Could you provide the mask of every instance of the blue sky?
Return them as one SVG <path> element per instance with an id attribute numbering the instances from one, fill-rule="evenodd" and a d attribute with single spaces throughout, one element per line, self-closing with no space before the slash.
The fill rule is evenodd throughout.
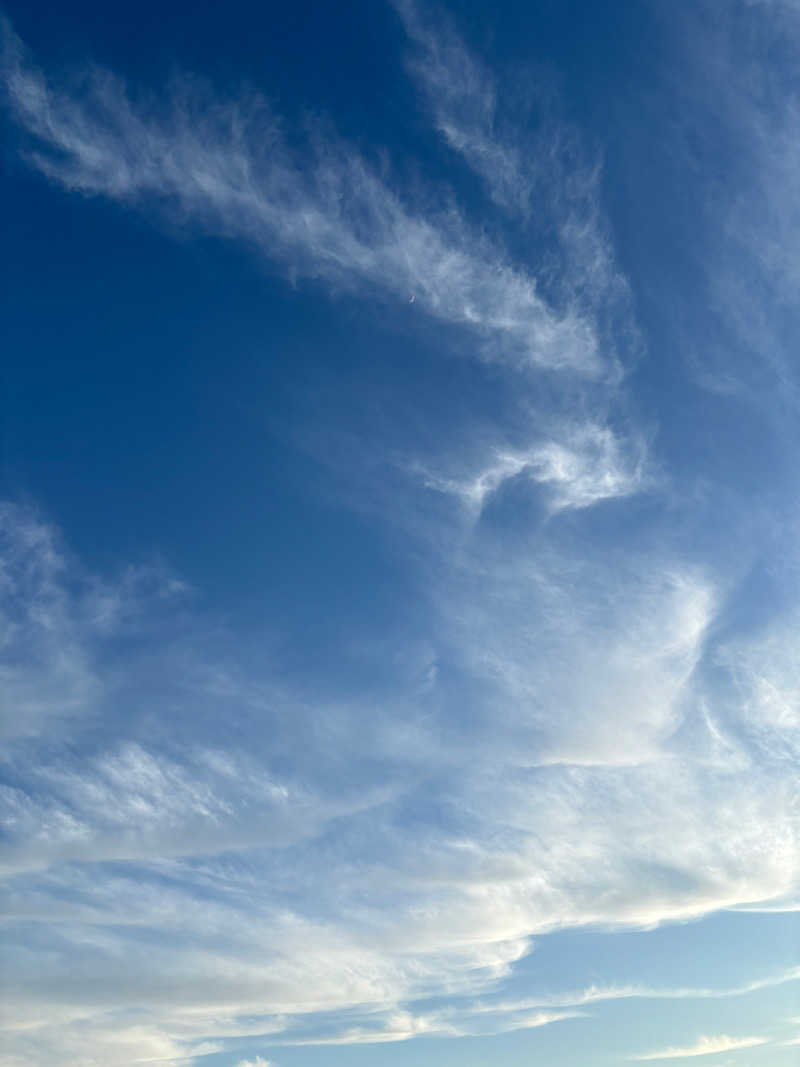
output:
<path id="1" fill-rule="evenodd" d="M 599 1065 L 695 1060 L 725 1067 L 789 1067 L 800 1042 L 797 784 L 800 714 L 799 332 L 800 5 L 790 0 L 479 3 L 354 0 L 346 4 L 104 5 L 81 0 L 68 5 L 5 3 L 1 33 L 3 301 L 2 500 L 0 507 L 3 984 L 2 1067 L 174 1064 L 220 1067 Z"/>

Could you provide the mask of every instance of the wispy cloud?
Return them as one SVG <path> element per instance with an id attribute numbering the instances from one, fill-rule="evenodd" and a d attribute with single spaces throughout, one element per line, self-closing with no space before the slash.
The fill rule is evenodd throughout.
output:
<path id="1" fill-rule="evenodd" d="M 582 1017 L 579 1012 L 529 1011 L 498 1011 L 489 1022 L 481 1019 L 481 1013 L 462 1008 L 449 1009 L 426 1015 L 402 1011 L 390 1012 L 386 1017 L 371 1020 L 370 1025 L 353 1027 L 336 1034 L 303 1038 L 279 1040 L 279 1043 L 290 1045 L 342 1045 L 402 1042 L 423 1035 L 455 1037 L 484 1036 L 543 1027 L 552 1023 Z"/>
<path id="2" fill-rule="evenodd" d="M 480 1005 L 473 1005 L 470 1010 L 475 1014 L 486 1012 L 490 1013 L 519 1012 L 543 1007 L 582 1006 L 607 1001 L 633 999 L 695 1000 L 736 998 L 743 997 L 755 992 L 800 980 L 800 968 L 793 968 L 783 973 L 754 980 L 739 986 L 716 988 L 693 987 L 659 988 L 631 985 L 607 986 L 590 986 L 578 991 L 549 994 L 545 996 L 524 998 L 517 1000 L 486 1000 Z"/>
<path id="3" fill-rule="evenodd" d="M 127 567 L 112 584 L 87 574 L 74 560 L 70 560 L 55 530 L 31 510 L 5 501 L 0 504 L 0 617 L 2 653 L 0 711 L 0 734 L 6 738 L 36 736 L 46 727 L 57 730 L 73 718 L 84 718 L 96 708 L 104 693 L 93 659 L 98 648 L 123 630 L 135 630 L 138 618 L 145 614 L 151 626 L 160 611 L 169 610 L 188 593 L 188 587 L 156 566 Z"/>
<path id="4" fill-rule="evenodd" d="M 731 641 L 720 649 L 718 657 L 728 670 L 734 683 L 732 714 L 736 714 L 742 731 L 762 747 L 775 755 L 784 754 L 791 757 L 800 752 L 800 673 L 797 666 L 798 659 L 797 620 L 795 613 L 791 611 L 785 619 L 776 618 L 772 625 L 756 637 Z"/>
<path id="5" fill-rule="evenodd" d="M 426 474 L 424 480 L 428 487 L 459 497 L 470 511 L 479 514 L 489 499 L 507 483 L 519 478 L 528 480 L 546 489 L 551 515 L 563 510 L 585 508 L 605 500 L 625 497 L 640 490 L 645 482 L 643 470 L 645 451 L 643 444 L 622 443 L 609 427 L 587 424 L 574 428 L 564 427 L 564 441 L 549 440 L 526 451 L 496 451 L 492 462 L 476 474 L 462 480 Z"/>
<path id="6" fill-rule="evenodd" d="M 794 74 L 794 58 L 800 33 L 797 5 L 790 0 L 754 0 L 727 6 L 724 17 L 716 18 L 714 5 L 698 3 L 681 15 L 680 54 L 671 58 L 675 66 L 675 90 L 687 119 L 672 135 L 668 152 L 684 168 L 697 168 L 696 209 L 681 240 L 689 268 L 701 279 L 702 307 L 692 312 L 693 294 L 688 294 L 676 316 L 689 324 L 676 334 L 698 380 L 715 393 L 732 396 L 762 413 L 763 447 L 768 448 L 776 435 L 794 440 L 795 414 L 800 393 L 794 361 L 793 338 L 798 325 L 793 297 L 800 272 L 797 250 L 800 220 L 794 189 L 800 105 Z M 714 166 L 708 168 L 700 130 L 714 130 L 710 143 L 718 166 L 725 167 L 725 182 L 718 182 Z"/>
<path id="7" fill-rule="evenodd" d="M 713 609 L 713 595 L 694 578 L 608 585 L 595 573 L 592 586 L 578 572 L 565 584 L 563 561 L 551 567 L 527 578 L 515 567 L 482 575 L 480 602 L 497 606 L 492 645 L 452 598 L 446 607 L 470 625 L 459 637 L 436 641 L 443 658 L 457 647 L 475 657 L 479 632 L 505 688 L 530 660 L 527 642 L 516 650 L 512 591 L 530 579 L 538 616 L 549 620 L 539 642 L 545 659 L 562 662 L 547 702 L 531 703 L 521 688 L 503 704 L 493 697 L 459 736 L 459 721 L 429 702 L 460 695 L 453 668 L 425 697 L 425 717 L 364 732 L 375 712 L 283 705 L 255 682 L 226 684 L 227 659 L 196 631 L 198 671 L 192 687 L 191 747 L 152 729 L 152 718 L 127 717 L 122 734 L 104 711 L 112 732 L 79 757 L 50 740 L 31 769 L 6 786 L 7 872 L 3 889 L 8 955 L 15 962 L 15 994 L 6 1009 L 21 1062 L 80 1061 L 70 1048 L 108 1049 L 104 1062 L 125 1063 L 126 1048 L 147 1042 L 117 1020 L 112 1040 L 109 1015 L 135 1003 L 154 1045 L 175 1054 L 244 1034 L 270 1033 L 274 1042 L 406 1040 L 416 1033 L 495 1033 L 573 1018 L 582 1005 L 648 991 L 590 990 L 561 1003 L 510 1002 L 484 1008 L 463 1000 L 485 993 L 529 951 L 531 934 L 593 922 L 649 925 L 784 893 L 792 879 L 791 825 L 781 814 L 792 802 L 772 763 L 767 774 L 664 758 L 661 743 L 675 700 L 693 670 Z M 159 710 L 176 698 L 142 653 L 150 642 L 167 656 L 170 638 L 161 598 L 140 603 L 131 680 Z M 378 1009 L 442 993 L 463 1001 L 443 1015 L 417 1010 L 310 1032 L 304 1018 L 366 1004 Z M 616 713 L 606 731 L 591 719 L 581 728 L 581 699 L 558 680 L 586 675 L 594 694 L 628 692 L 629 718 Z M 245 719 L 256 706 L 247 756 L 216 739 L 198 710 L 204 701 Z M 80 634 L 101 693 L 125 691 L 118 663 L 103 651 L 108 625 Z M 71 618 L 84 610 L 64 551 L 59 567 L 27 566 Z M 10 546 L 22 539 L 51 563 L 57 535 L 28 511 L 9 509 Z M 304 760 L 294 774 L 270 772 L 269 750 L 286 748 L 298 728 L 304 739 Z M 330 768 L 332 736 L 349 753 L 349 793 Z M 35 629 L 21 649 L 23 662 L 41 661 Z M 70 990 L 64 1021 L 54 1022 L 58 991 Z M 406 817 L 420 803 L 435 812 L 429 820 Z M 184 678 L 195 670 L 184 646 L 179 667 Z M 517 604 L 524 618 L 530 614 L 525 596 Z M 365 765 L 353 774 L 354 753 Z"/>
<path id="8" fill-rule="evenodd" d="M 685 1058 L 727 1052 L 739 1049 L 754 1047 L 768 1043 L 768 1039 L 764 1037 L 753 1036 L 736 1038 L 725 1035 L 717 1036 L 702 1036 L 692 1045 L 684 1047 L 673 1047 L 631 1057 L 638 1061 Z"/>
<path id="9" fill-rule="evenodd" d="M 320 279 L 336 288 L 376 287 L 400 301 L 407 314 L 422 312 L 476 334 L 483 355 L 518 365 L 572 371 L 592 377 L 611 369 L 590 319 L 572 310 L 555 311 L 539 294 L 535 277 L 517 267 L 487 238 L 471 230 L 453 207 L 423 214 L 412 211 L 373 166 L 321 126 L 308 128 L 304 150 L 292 152 L 282 135 L 280 122 L 259 96 L 223 103 L 186 81 L 175 84 L 163 103 L 134 104 L 118 78 L 96 70 L 55 88 L 25 58 L 22 45 L 6 23 L 2 78 L 13 117 L 34 140 L 26 156 L 43 173 L 66 188 L 166 212 L 173 218 L 248 243 L 292 276 Z"/>
<path id="10" fill-rule="evenodd" d="M 549 546 L 533 564 L 522 548 L 518 557 L 506 540 L 496 556 L 484 549 L 479 560 L 468 554 L 447 585 L 442 577 L 442 628 L 465 677 L 489 695 L 494 709 L 501 709 L 508 731 L 519 729 L 517 752 L 526 753 L 532 762 L 634 763 L 652 758 L 690 711 L 688 684 L 702 654 L 705 634 L 714 614 L 716 594 L 711 582 L 701 574 L 681 573 L 670 561 L 653 558 L 577 562 Z M 583 669 L 576 674 L 563 666 L 579 658 Z"/>
<path id="11" fill-rule="evenodd" d="M 498 89 L 493 74 L 464 44 L 444 14 L 440 13 L 435 29 L 428 11 L 424 13 L 413 0 L 395 0 L 394 4 L 416 49 L 408 64 L 423 92 L 427 107 L 431 110 L 435 124 L 449 146 L 462 155 L 470 166 L 485 180 L 492 199 L 517 215 L 528 216 L 538 174 L 521 145 L 504 136 L 498 115 Z M 523 129 L 518 125 L 515 131 L 519 136 Z"/>
<path id="12" fill-rule="evenodd" d="M 594 308 L 596 315 L 615 317 L 617 341 L 636 347 L 627 316 L 628 287 L 616 263 L 601 205 L 601 163 L 588 155 L 576 130 L 557 116 L 553 94 L 542 75 L 539 80 L 527 69 L 524 86 L 512 78 L 500 79 L 467 46 L 443 11 L 436 12 L 411 0 L 393 0 L 413 47 L 408 66 L 435 124 L 448 146 L 481 178 L 492 200 L 524 228 L 543 231 L 558 244 L 559 257 L 547 267 L 577 304 Z"/>

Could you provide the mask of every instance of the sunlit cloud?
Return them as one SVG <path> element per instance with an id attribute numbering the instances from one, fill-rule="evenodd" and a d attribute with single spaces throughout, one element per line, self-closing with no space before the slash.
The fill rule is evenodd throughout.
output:
<path id="1" fill-rule="evenodd" d="M 724 1035 L 710 1037 L 702 1036 L 692 1045 L 684 1047 L 674 1047 L 639 1055 L 632 1058 L 639 1061 L 684 1058 L 714 1054 L 755 1047 L 767 1043 L 767 1038 L 754 1036 L 737 1038 Z"/>

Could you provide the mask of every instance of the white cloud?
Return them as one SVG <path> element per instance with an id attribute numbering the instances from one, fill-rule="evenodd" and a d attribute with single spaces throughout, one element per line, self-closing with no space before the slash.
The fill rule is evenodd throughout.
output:
<path id="1" fill-rule="evenodd" d="M 675 1047 L 640 1055 L 632 1058 L 640 1061 L 679 1058 L 686 1058 L 732 1051 L 738 1049 L 755 1047 L 767 1043 L 767 1038 L 754 1036 L 737 1038 L 724 1035 L 710 1037 L 702 1035 L 693 1045 L 685 1047 Z"/>
<path id="2" fill-rule="evenodd" d="M 0 729 L 5 736 L 36 734 L 48 717 L 64 718 L 91 707 L 97 695 L 98 687 L 81 634 L 81 621 L 71 614 L 61 582 L 66 565 L 51 531 L 32 516 L 5 504 L 0 511 L 0 535 L 2 539 L 0 644 L 4 656 L 1 670 Z"/>
<path id="3" fill-rule="evenodd" d="M 10 873 L 36 869 L 55 862 L 91 862 L 147 859 L 155 854 L 162 857 L 211 855 L 228 850 L 262 846 L 281 846 L 319 834 L 326 822 L 388 801 L 391 788 L 373 788 L 364 783 L 357 795 L 317 791 L 296 783 L 279 781 L 245 753 L 202 748 L 179 762 L 130 742 L 84 759 L 78 767 L 57 761 L 43 764 L 32 772 L 25 787 L 0 786 L 0 823 L 8 836 L 1 868 Z"/>
<path id="4" fill-rule="evenodd" d="M 709 580 L 700 574 L 681 573 L 674 563 L 655 559 L 591 558 L 579 563 L 545 542 L 533 563 L 523 546 L 518 556 L 506 538 L 495 554 L 480 545 L 480 557 L 466 550 L 448 579 L 441 577 L 439 594 L 443 638 L 472 686 L 486 693 L 493 717 L 501 714 L 508 734 L 515 736 L 518 756 L 531 762 L 632 763 L 653 758 L 691 710 L 692 697 L 687 687 L 703 650 L 704 638 L 714 612 L 717 595 Z"/>
<path id="5" fill-rule="evenodd" d="M 416 1015 L 407 1011 L 393 1011 L 366 1026 L 351 1027 L 339 1033 L 286 1041 L 287 1044 L 308 1045 L 312 1046 L 392 1043 L 406 1041 L 418 1036 L 434 1034 L 452 1036 L 463 1036 L 462 1032 L 443 1018 L 442 1014 Z"/>
<path id="6" fill-rule="evenodd" d="M 176 1067 L 188 1067 L 199 1058 L 221 1050 L 221 1046 L 212 1042 L 194 1041 L 188 1043 L 169 1035 L 156 1024 L 124 1013 L 59 1021 L 55 1019 L 38 1020 L 14 1032 L 2 1028 L 4 1060 L 10 1066 L 50 1063 L 67 1063 L 82 1067 L 99 1064 L 109 1067 L 126 1067 L 130 1065 L 156 1063 Z"/>
<path id="7" fill-rule="evenodd" d="M 496 451 L 492 462 L 478 473 L 460 480 L 425 473 L 423 484 L 439 491 L 453 494 L 461 499 L 470 511 L 480 514 L 488 500 L 509 481 L 522 477 L 545 488 L 551 515 L 563 510 L 586 508 L 605 500 L 626 497 L 640 490 L 644 483 L 644 447 L 626 449 L 609 428 L 591 423 L 577 428 L 567 426 L 562 429 L 563 441 L 549 440 L 524 451 Z"/>
<path id="8" fill-rule="evenodd" d="M 462 999 L 487 993 L 530 949 L 530 935 L 587 923 L 649 925 L 785 895 L 793 884 L 796 850 L 791 820 L 792 782 L 775 769 L 724 762 L 707 765 L 669 739 L 691 702 L 690 682 L 716 608 L 713 586 L 652 560 L 650 569 L 581 567 L 558 551 L 526 573 L 507 551 L 505 563 L 449 571 L 439 609 L 447 626 L 432 639 L 446 668 L 424 693 L 423 716 L 409 718 L 401 744 L 394 719 L 365 733 L 366 712 L 325 711 L 325 730 L 313 732 L 324 709 L 275 704 L 245 678 L 233 685 L 228 662 L 215 663 L 199 631 L 197 657 L 205 661 L 190 690 L 193 699 L 244 717 L 255 706 L 268 748 L 254 730 L 248 755 L 212 744 L 207 721 L 195 710 L 192 745 L 136 734 L 136 717 L 125 719 L 126 737 L 113 722 L 110 741 L 77 756 L 51 743 L 37 751 L 36 766 L 7 788 L 9 831 L 3 897 L 7 951 L 15 972 L 15 994 L 6 1006 L 10 1042 L 23 1063 L 70 1062 L 82 1039 L 105 1049 L 105 1017 L 135 1006 L 154 1043 L 187 1058 L 198 1043 L 272 1032 L 275 1042 L 403 1040 L 417 1032 L 492 1033 L 575 1017 L 573 1008 L 610 995 L 596 990 L 561 1004 L 515 1003 L 479 1011 Z M 157 708 L 173 699 L 160 673 L 147 678 L 141 646 L 152 642 L 168 656 L 169 632 L 162 599 L 153 599 L 136 618 L 140 656 L 129 668 Z M 452 658 L 457 648 L 468 670 L 466 691 L 490 690 L 465 727 L 434 702 L 461 698 Z M 347 796 L 338 772 L 329 780 L 330 738 L 354 760 L 377 760 L 382 789 L 351 771 Z M 269 770 L 269 747 L 292 745 L 296 728 L 305 738 L 301 772 L 281 779 Z M 312 1033 L 304 1021 L 320 1011 L 351 1012 L 366 1004 L 384 1015 Z M 44 585 L 70 618 L 77 614 L 68 564 L 57 579 L 45 571 Z M 88 630 L 80 636 L 103 689 L 106 629 Z M 413 1010 L 413 1001 L 442 992 L 462 1000 L 440 1016 Z M 31 543 L 48 546 L 55 535 L 27 513 L 15 513 Z M 457 827 L 441 817 L 406 819 L 418 804 L 459 813 Z M 73 737 L 94 720 L 73 717 Z M 35 644 L 25 650 L 32 663 L 41 659 Z M 115 663 L 115 692 L 125 689 Z M 183 651 L 183 674 L 194 658 Z M 129 1024 L 117 1022 L 120 1043 Z"/>
<path id="9" fill-rule="evenodd" d="M 492 1011 L 493 1017 L 488 1023 L 480 1019 L 482 1013 L 467 1009 L 446 1009 L 426 1015 L 416 1015 L 407 1011 L 393 1011 L 376 1019 L 371 1017 L 369 1025 L 353 1027 L 336 1034 L 296 1039 L 285 1039 L 281 1043 L 289 1045 L 341 1045 L 389 1043 L 406 1041 L 422 1035 L 433 1035 L 454 1037 L 483 1036 L 537 1028 L 556 1022 L 583 1017 L 578 1012 L 550 1011 Z"/>
<path id="10" fill-rule="evenodd" d="M 29 509 L 5 501 L 0 506 L 0 650 L 3 662 L 0 666 L 0 733 L 5 738 L 38 736 L 45 727 L 59 733 L 75 718 L 84 718 L 98 708 L 107 692 L 93 661 L 107 639 L 135 631 L 139 617 L 144 615 L 152 627 L 162 609 L 168 611 L 188 592 L 186 585 L 156 566 L 127 567 L 119 577 L 110 582 L 88 575 L 67 555 L 54 529 Z"/>
<path id="11" fill-rule="evenodd" d="M 450 147 L 463 155 L 469 164 L 487 183 L 491 196 L 496 202 L 522 216 L 528 216 L 537 175 L 529 157 L 523 154 L 523 145 L 499 138 L 497 129 L 498 91 L 493 76 L 480 60 L 471 53 L 442 16 L 435 30 L 411 0 L 397 0 L 394 4 L 417 51 L 408 66 L 422 89 L 438 129 Z"/>
<path id="12" fill-rule="evenodd" d="M 567 446 L 552 442 L 534 450 L 530 458 L 531 475 L 537 481 L 551 488 L 554 510 L 584 508 L 603 500 L 627 496 L 639 489 L 642 483 L 642 454 L 626 457 L 613 433 L 606 427 L 588 426 L 578 431 Z"/>
<path id="13" fill-rule="evenodd" d="M 552 88 L 526 69 L 523 84 L 499 79 L 468 49 L 444 13 L 436 17 L 412 0 L 393 0 L 414 48 L 408 65 L 435 124 L 448 146 L 482 179 L 492 200 L 526 229 L 541 230 L 559 244 L 559 261 L 547 267 L 578 305 L 592 308 L 602 316 L 616 311 L 616 335 L 621 341 L 629 296 L 627 284 L 618 269 L 601 207 L 599 162 L 587 158 L 577 131 L 555 114 Z M 634 330 L 626 340 L 636 349 Z"/>
<path id="14" fill-rule="evenodd" d="M 793 342 L 798 323 L 794 295 L 800 275 L 800 219 L 795 192 L 800 124 L 800 103 L 793 71 L 800 32 L 797 4 L 790 0 L 750 0 L 721 9 L 719 18 L 708 16 L 715 6 L 703 3 L 682 11 L 681 52 L 671 58 L 677 71 L 674 93 L 688 119 L 685 127 L 670 141 L 668 158 L 696 172 L 695 211 L 680 240 L 687 254 L 687 267 L 706 283 L 697 287 L 703 306 L 691 312 L 692 294 L 686 294 L 683 308 L 674 307 L 675 320 L 689 320 L 677 339 L 702 385 L 719 394 L 732 395 L 762 416 L 760 448 L 771 449 L 774 437 L 795 439 L 796 411 L 800 396 Z M 723 183 L 705 155 L 709 144 L 720 166 L 726 169 Z M 768 455 L 762 461 L 764 471 L 776 460 Z M 777 462 L 786 445 L 781 440 Z"/>
<path id="15" fill-rule="evenodd" d="M 166 210 L 175 218 L 248 243 L 295 276 L 318 278 L 337 288 L 378 287 L 407 306 L 412 294 L 415 309 L 476 334 L 484 356 L 518 365 L 568 370 L 593 377 L 609 372 L 611 365 L 599 349 L 593 322 L 570 309 L 554 310 L 540 295 L 535 278 L 512 264 L 488 239 L 472 231 L 452 208 L 422 215 L 409 210 L 380 174 L 352 149 L 318 129 L 310 131 L 305 153 L 297 155 L 285 144 L 278 121 L 259 97 L 222 104 L 184 84 L 176 87 L 164 107 L 135 107 L 119 80 L 102 71 L 85 76 L 76 87 L 55 89 L 25 61 L 21 45 L 7 26 L 3 73 L 14 117 L 39 145 L 28 154 L 33 165 L 66 188 Z"/>
<path id="16" fill-rule="evenodd" d="M 798 667 L 798 618 L 792 617 L 773 623 L 768 629 L 749 639 L 733 640 L 719 650 L 718 659 L 729 671 L 735 685 L 732 713 L 737 715 L 741 729 L 753 740 L 767 749 L 788 754 L 800 752 L 800 671 Z"/>
<path id="17" fill-rule="evenodd" d="M 592 985 L 577 991 L 547 994 L 543 996 L 522 998 L 517 1000 L 485 1000 L 480 1005 L 475 1004 L 470 1007 L 470 1014 L 518 1012 L 546 1007 L 581 1006 L 612 1000 L 641 999 L 692 1000 L 738 998 L 765 989 L 800 980 L 800 967 L 732 987 L 708 988 L 700 987 L 658 988 L 632 985 L 604 986 Z"/>

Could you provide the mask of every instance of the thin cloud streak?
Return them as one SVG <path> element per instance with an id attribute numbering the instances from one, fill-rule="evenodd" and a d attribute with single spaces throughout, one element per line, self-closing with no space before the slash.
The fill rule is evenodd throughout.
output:
<path id="1" fill-rule="evenodd" d="M 133 105 L 122 83 L 108 72 L 95 71 L 82 77 L 76 86 L 56 89 L 25 59 L 22 44 L 5 24 L 2 75 L 12 116 L 36 142 L 26 155 L 34 167 L 67 189 L 106 196 L 123 203 L 167 212 L 171 217 L 253 245 L 293 276 L 317 278 L 334 287 L 350 290 L 374 286 L 407 304 L 411 293 L 415 309 L 476 334 L 482 355 L 518 366 L 567 371 L 594 378 L 617 372 L 600 347 L 593 322 L 571 310 L 556 313 L 540 296 L 535 278 L 512 264 L 488 239 L 474 233 L 452 209 L 425 217 L 411 213 L 375 170 L 352 149 L 319 128 L 310 130 L 303 154 L 292 153 L 281 134 L 280 123 L 260 97 L 220 104 L 186 82 L 176 84 L 165 107 Z"/>
<path id="2" fill-rule="evenodd" d="M 501 1012 L 491 1025 L 483 1027 L 476 1025 L 473 1016 L 479 1013 L 451 1009 L 426 1015 L 418 1015 L 405 1011 L 391 1013 L 380 1026 L 354 1027 L 333 1035 L 285 1040 L 279 1040 L 278 1044 L 290 1046 L 313 1046 L 390 1043 L 403 1042 L 422 1035 L 448 1037 L 487 1036 L 539 1028 L 557 1022 L 584 1017 L 580 1012 L 515 1012 L 512 1018 L 504 1019 Z"/>
<path id="3" fill-rule="evenodd" d="M 630 1058 L 636 1061 L 645 1061 L 695 1057 L 726 1052 L 768 1044 L 768 1039 L 764 1037 L 754 1036 L 736 1038 L 726 1035 L 712 1036 L 701 1036 L 694 1045 L 683 1047 L 674 1047 L 635 1056 Z"/>
<path id="4" fill-rule="evenodd" d="M 520 144 L 502 141 L 497 127 L 498 92 L 493 75 L 467 48 L 444 16 L 440 16 L 435 31 L 414 0 L 394 0 L 394 5 L 416 50 L 408 64 L 413 77 L 421 89 L 437 129 L 451 148 L 463 156 L 470 167 L 483 178 L 494 201 L 519 217 L 528 217 L 536 182 L 536 169 L 529 156 L 523 157 Z"/>
<path id="5" fill-rule="evenodd" d="M 434 17 L 414 0 L 392 0 L 413 46 L 408 66 L 435 125 L 450 148 L 481 178 L 491 199 L 527 231 L 544 225 L 559 247 L 560 264 L 551 266 L 558 276 L 560 286 L 578 306 L 592 308 L 597 315 L 615 320 L 617 341 L 628 331 L 627 342 L 635 351 L 638 339 L 629 319 L 629 288 L 616 263 L 607 225 L 600 206 L 602 169 L 598 161 L 586 158 L 578 132 L 553 114 L 552 93 L 531 87 L 530 71 L 526 71 L 526 87 L 503 83 L 469 50 L 443 12 Z"/>
<path id="6" fill-rule="evenodd" d="M 487 1002 L 479 1006 L 474 1004 L 470 1010 L 474 1013 L 493 1013 L 514 1012 L 546 1007 L 579 1006 L 616 1000 L 637 999 L 691 1000 L 722 999 L 742 997 L 761 990 L 800 980 L 800 966 L 779 975 L 771 976 L 733 987 L 716 989 L 699 987 L 667 988 L 662 989 L 631 985 L 625 986 L 590 986 L 581 991 L 508 1001 Z"/>

